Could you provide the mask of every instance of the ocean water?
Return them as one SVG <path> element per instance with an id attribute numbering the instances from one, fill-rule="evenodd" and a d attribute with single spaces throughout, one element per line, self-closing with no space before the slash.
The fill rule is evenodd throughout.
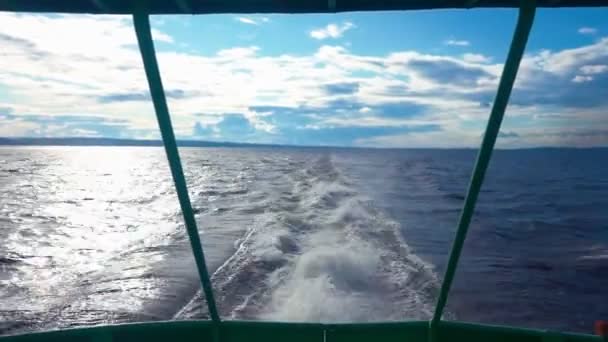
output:
<path id="1" fill-rule="evenodd" d="M 182 148 L 181 154 L 221 316 L 229 319 L 331 322 L 381 321 L 427 319 L 431 316 L 476 152 L 472 150 L 384 150 L 299 148 Z M 0 158 L 0 335 L 87 325 L 140 321 L 205 318 L 207 313 L 163 149 L 149 147 L 1 147 Z M 445 316 L 449 319 L 591 333 L 594 320 L 608 318 L 608 150 L 540 149 L 534 150 L 496 151 L 472 222 Z"/>

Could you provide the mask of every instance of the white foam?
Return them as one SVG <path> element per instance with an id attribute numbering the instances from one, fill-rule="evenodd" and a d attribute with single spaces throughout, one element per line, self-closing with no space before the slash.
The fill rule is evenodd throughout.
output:
<path id="1" fill-rule="evenodd" d="M 270 304 L 264 318 L 275 320 L 327 322 L 369 320 L 371 308 L 374 304 L 373 292 L 374 282 L 377 278 L 379 254 L 363 242 L 350 241 L 345 244 L 342 237 L 329 233 L 317 233 L 311 240 L 312 245 L 317 244 L 297 259 L 288 278 L 274 293 Z"/>
<path id="2" fill-rule="evenodd" d="M 298 172 L 293 178 L 292 189 L 283 193 L 276 203 L 272 203 L 264 214 L 256 216 L 255 222 L 240 242 L 234 255 L 214 273 L 213 281 L 218 297 L 224 300 L 220 307 L 229 308 L 232 318 L 289 321 L 340 322 L 391 320 L 410 318 L 428 319 L 434 298 L 430 299 L 426 291 L 437 283 L 430 267 L 410 253 L 408 248 L 400 238 L 399 225 L 374 208 L 366 198 L 360 196 L 333 167 L 329 159 L 321 159 L 321 164 Z M 226 307 L 226 300 L 232 303 Z"/>
<path id="3" fill-rule="evenodd" d="M 585 260 L 602 260 L 607 259 L 608 261 L 608 252 L 607 254 L 603 254 L 593 255 L 583 256 L 578 259 Z"/>
<path id="4" fill-rule="evenodd" d="M 400 237 L 399 224 L 390 220 L 371 206 L 368 199 L 361 197 L 336 170 L 330 169 L 327 164 L 317 169 L 324 174 L 317 175 L 308 170 L 305 180 L 294 186 L 301 200 L 302 211 L 300 216 L 311 227 L 311 231 L 300 232 L 299 238 L 301 253 L 290 258 L 288 263 L 269 278 L 267 286 L 274 289 L 270 301 L 261 316 L 266 319 L 284 321 L 342 322 L 389 320 L 409 318 L 429 318 L 433 300 L 426 292 L 438 284 L 431 269 L 421 260 L 412 254 Z"/>

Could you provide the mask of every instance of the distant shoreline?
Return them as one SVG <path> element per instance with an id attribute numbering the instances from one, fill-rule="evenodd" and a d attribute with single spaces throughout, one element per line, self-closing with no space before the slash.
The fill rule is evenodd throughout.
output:
<path id="1" fill-rule="evenodd" d="M 129 139 L 111 138 L 81 137 L 50 138 L 18 137 L 12 138 L 6 137 L 0 137 L 0 146 L 85 146 L 146 147 L 163 147 L 162 140 Z M 346 149 L 383 149 L 392 150 L 399 149 L 422 150 L 477 150 L 477 147 L 456 147 L 452 148 L 422 147 L 411 148 L 405 147 L 372 147 L 318 145 L 319 146 L 306 145 L 265 144 L 249 143 L 222 142 L 195 140 L 178 140 L 177 143 L 179 147 L 219 147 L 242 148 L 319 148 Z M 499 150 L 554 150 L 571 149 L 575 150 L 598 149 L 608 149 L 608 146 L 579 147 L 561 146 L 539 146 L 535 147 L 511 148 L 495 148 Z"/>

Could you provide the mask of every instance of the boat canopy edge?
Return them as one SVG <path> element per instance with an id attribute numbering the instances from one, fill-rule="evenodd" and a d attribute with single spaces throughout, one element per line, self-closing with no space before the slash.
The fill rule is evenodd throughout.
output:
<path id="1" fill-rule="evenodd" d="M 52 0 L 2 0 L 0 4 L 0 11 L 19 12 L 85 13 L 96 14 L 131 14 L 136 13 L 159 14 L 210 14 L 233 13 L 325 13 L 357 11 L 429 10 L 434 9 L 502 8 L 520 8 L 520 0 L 280 0 L 235 0 L 231 1 L 221 0 Z M 537 7 L 555 8 L 560 7 L 599 7 L 608 6 L 608 0 L 537 0 Z"/>

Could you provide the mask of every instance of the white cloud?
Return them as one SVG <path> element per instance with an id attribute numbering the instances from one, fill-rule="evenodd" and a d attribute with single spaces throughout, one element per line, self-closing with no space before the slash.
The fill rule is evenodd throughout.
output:
<path id="1" fill-rule="evenodd" d="M 236 59 L 252 57 L 256 55 L 257 51 L 260 51 L 259 47 L 255 46 L 248 47 L 239 47 L 226 49 L 218 51 L 217 55 L 225 58 L 232 59 Z"/>
<path id="2" fill-rule="evenodd" d="M 483 55 L 481 54 L 470 53 L 466 53 L 462 55 L 462 59 L 467 62 L 474 63 L 487 63 L 491 62 L 491 58 Z"/>
<path id="3" fill-rule="evenodd" d="M 355 54 L 342 46 L 325 45 L 308 54 L 263 56 L 264 50 L 256 46 L 239 46 L 223 49 L 211 55 L 159 50 L 158 57 L 176 134 L 180 137 L 191 137 L 195 123 L 202 123 L 220 140 L 221 132 L 217 125 L 230 113 L 241 114 L 255 131 L 255 138 L 276 142 L 284 138 L 285 127 L 304 130 L 306 126 L 319 129 L 352 127 L 358 129 L 385 127 L 391 128 L 437 126 L 442 132 L 394 133 L 358 140 L 357 144 L 380 146 L 476 146 L 489 111 L 487 104 L 492 101 L 502 66 L 487 56 L 471 53 L 454 56 L 422 53 L 415 51 L 397 51 L 381 56 Z M 78 127 L 54 123 L 42 131 L 41 125 L 27 120 L 26 114 L 43 114 L 52 117 L 101 117 L 107 129 L 122 129 L 133 137 L 152 137 L 157 130 L 152 105 L 148 99 L 147 84 L 129 17 L 64 15 L 58 16 L 0 14 L 0 86 L 10 94 L 0 105 L 11 110 L 1 113 L 0 135 L 10 134 L 11 126 L 20 136 L 28 133 L 97 135 L 103 133 L 89 127 Z M 543 51 L 525 56 L 507 116 L 517 117 L 519 121 L 554 127 L 574 122 L 589 126 L 608 127 L 608 118 L 598 114 L 605 113 L 607 105 L 598 94 L 603 88 L 608 62 L 608 39 L 604 38 L 586 46 L 558 51 Z M 557 144 L 562 140 L 555 136 L 539 136 L 532 128 L 510 127 L 509 131 L 517 132 L 522 138 L 510 139 L 509 143 L 522 142 Z M 172 43 L 173 38 L 162 31 L 154 31 L 156 38 Z M 327 30 L 327 38 L 344 34 L 336 28 Z M 575 101 L 574 95 L 583 97 L 580 104 Z M 576 134 L 570 134 L 568 142 L 576 139 Z"/>
<path id="4" fill-rule="evenodd" d="M 599 64 L 597 65 L 584 65 L 579 68 L 579 72 L 582 74 L 577 75 L 572 78 L 572 82 L 577 83 L 581 83 L 593 81 L 594 79 L 593 75 L 597 75 L 608 71 L 608 66 L 603 64 Z"/>
<path id="5" fill-rule="evenodd" d="M 152 33 L 153 40 L 157 42 L 174 43 L 174 42 L 173 38 L 169 35 L 154 29 L 153 28 Z"/>
<path id="6" fill-rule="evenodd" d="M 31 132 L 39 128 L 39 125 L 33 122 L 29 122 L 20 120 L 7 120 L 3 119 L 0 126 L 0 136 L 5 137 L 20 137 L 27 136 Z"/>
<path id="7" fill-rule="evenodd" d="M 101 136 L 98 132 L 94 130 L 77 128 L 73 130 L 75 136 L 84 137 L 97 137 Z"/>
<path id="8" fill-rule="evenodd" d="M 462 148 L 478 146 L 481 140 L 479 131 L 472 132 L 468 132 L 460 128 L 455 128 L 444 131 L 432 132 L 414 132 L 381 136 L 369 138 L 356 139 L 355 145 L 363 147 L 391 147 L 400 146 L 410 148 Z"/>
<path id="9" fill-rule="evenodd" d="M 410 127 L 423 126 L 429 123 L 426 121 L 418 121 L 405 118 L 391 118 L 372 116 L 349 116 L 345 117 L 334 117 L 319 119 L 321 120 L 310 126 L 317 129 L 321 128 L 334 127 L 395 127 L 406 126 Z"/>
<path id="10" fill-rule="evenodd" d="M 260 24 L 269 22 L 271 20 L 267 17 L 252 18 L 248 17 L 235 17 L 235 20 L 240 22 L 244 24 L 253 25 L 260 25 Z"/>
<path id="11" fill-rule="evenodd" d="M 259 112 L 248 110 L 243 113 L 243 115 L 255 129 L 267 133 L 273 134 L 277 132 L 277 127 L 271 123 L 264 120 L 263 118 L 269 115 L 271 113 L 263 112 Z"/>
<path id="12" fill-rule="evenodd" d="M 592 76 L 576 75 L 572 80 L 572 82 L 576 83 L 580 83 L 589 82 L 593 80 L 593 78 Z"/>
<path id="13" fill-rule="evenodd" d="M 580 66 L 580 71 L 584 74 L 590 75 L 595 74 L 599 74 L 604 72 L 608 70 L 608 65 L 604 65 L 602 64 L 600 65 L 585 65 L 581 67 Z"/>
<path id="14" fill-rule="evenodd" d="M 312 38 L 316 39 L 321 40 L 329 38 L 334 38 L 334 39 L 342 37 L 345 32 L 355 27 L 355 25 L 351 22 L 346 22 L 342 24 L 328 24 L 326 27 L 313 30 L 309 33 Z"/>
<path id="15" fill-rule="evenodd" d="M 587 35 L 593 35 L 597 33 L 598 32 L 596 28 L 590 27 L 582 27 L 578 29 L 578 33 L 580 34 Z"/>
<path id="16" fill-rule="evenodd" d="M 253 25 L 257 25 L 260 24 L 252 19 L 244 17 L 238 17 L 234 19 L 242 23 L 247 24 Z"/>
<path id="17" fill-rule="evenodd" d="M 453 46 L 460 46 L 462 47 L 469 46 L 471 45 L 469 41 L 467 40 L 458 40 L 451 39 L 444 41 L 445 46 L 446 45 Z"/>
<path id="18" fill-rule="evenodd" d="M 526 56 L 522 61 L 522 72 L 517 78 L 538 77 L 537 73 L 529 74 L 528 71 L 534 71 L 551 74 L 562 77 L 578 72 L 579 68 L 588 65 L 603 65 L 608 59 L 608 37 L 605 37 L 592 44 L 570 49 L 553 52 L 548 50 L 543 50 L 536 54 Z"/>

